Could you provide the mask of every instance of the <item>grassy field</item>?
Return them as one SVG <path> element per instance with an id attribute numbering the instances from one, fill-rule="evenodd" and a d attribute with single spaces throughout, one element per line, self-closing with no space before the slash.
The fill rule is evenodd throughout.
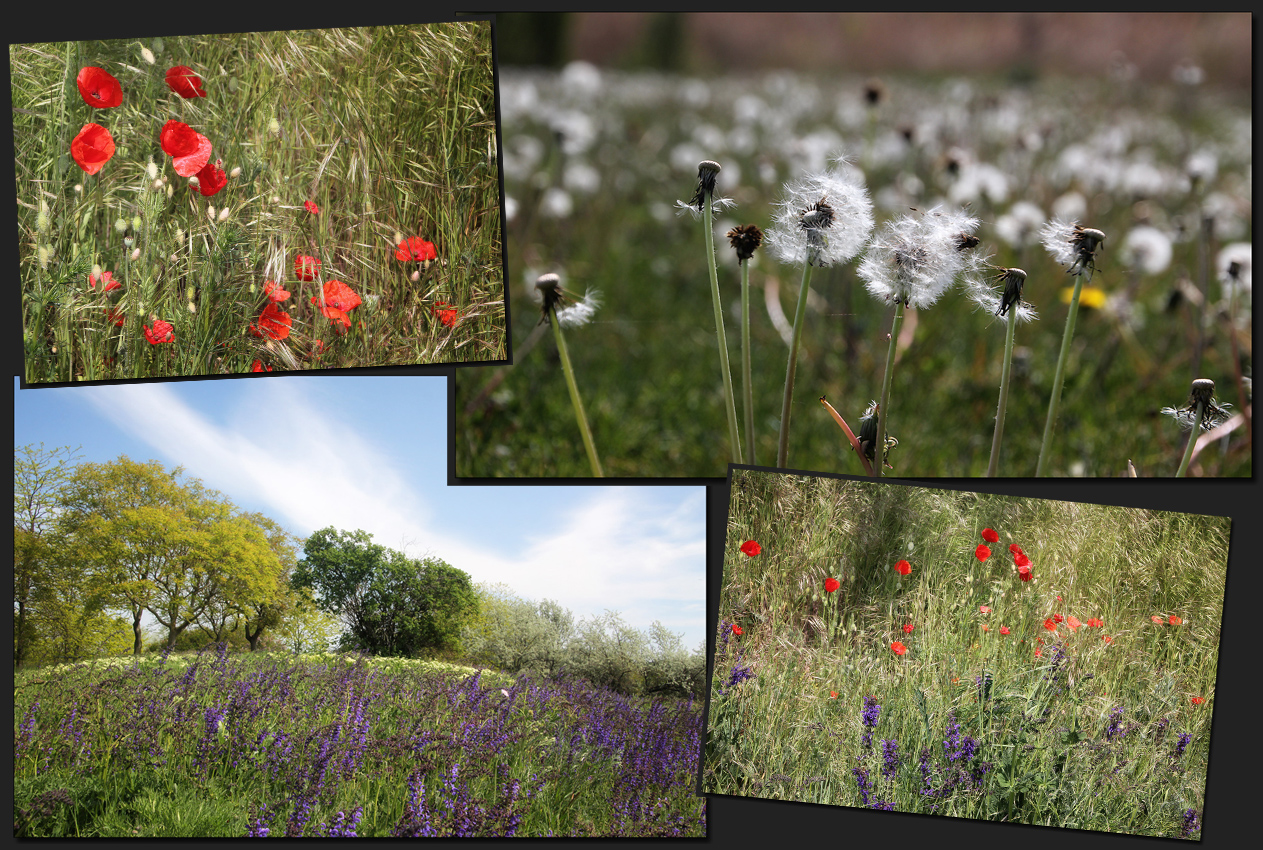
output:
<path id="1" fill-rule="evenodd" d="M 1027 271 L 1025 296 L 1040 318 L 1017 328 L 1000 475 L 1027 476 L 1035 471 L 1073 280 L 1036 238 L 1041 224 L 1059 214 L 1105 232 L 1106 240 L 1080 306 L 1049 463 L 1050 475 L 1120 476 L 1131 460 L 1140 476 L 1171 476 L 1178 468 L 1186 435 L 1161 409 L 1185 404 L 1194 377 L 1214 379 L 1217 397 L 1240 413 L 1250 394 L 1251 314 L 1248 261 L 1232 285 L 1224 248 L 1251 240 L 1251 114 L 1248 99 L 1180 85 L 1149 87 L 1119 79 L 887 78 L 875 106 L 866 101 L 864 79 L 776 73 L 700 78 L 600 70 L 578 62 L 559 72 L 504 67 L 501 76 L 509 280 L 513 288 L 514 367 L 456 375 L 456 474 L 462 477 L 591 475 L 552 340 L 537 329 L 539 310 L 524 294 L 541 274 L 555 272 L 574 295 L 597 289 L 603 298 L 592 324 L 569 332 L 567 346 L 605 473 L 610 476 L 723 476 L 730 454 L 702 225 L 673 207 L 693 195 L 700 160 L 719 162 L 718 192 L 737 203 L 715 220 L 715 241 L 733 381 L 740 388 L 739 271 L 724 233 L 740 223 L 768 227 L 785 182 L 826 167 L 835 153 L 849 154 L 873 200 L 877 227 L 913 208 L 966 207 L 982 221 L 976 233 L 993 264 Z M 1005 321 L 981 311 L 957 289 L 926 310 L 909 310 L 901 331 L 889 407 L 893 475 L 974 476 L 987 469 L 1004 350 Z M 788 467 L 860 474 L 860 463 L 818 399 L 825 395 L 857 432 L 860 413 L 880 395 L 893 308 L 865 292 L 855 262 L 813 270 L 793 399 Z M 751 260 L 751 337 L 756 463 L 774 464 L 783 386 L 801 268 L 779 264 L 764 246 Z M 1189 475 L 1252 475 L 1250 431 L 1238 417 L 1229 433 L 1199 452 Z"/>
<path id="2" fill-rule="evenodd" d="M 388 27 L 11 45 L 25 375 L 31 383 L 507 359 L 490 23 L 470 22 Z M 82 129 L 98 137 L 84 152 Z"/>
<path id="3" fill-rule="evenodd" d="M 734 470 L 703 776 L 704 792 L 1170 837 L 1199 837 L 1227 562 L 1229 519 L 818 478 Z M 1022 580 L 1011 545 L 1027 557 L 1031 579 Z"/>
<path id="4" fill-rule="evenodd" d="M 199 655 L 113 659 L 16 673 L 14 835 L 29 837 L 454 836 L 705 836 L 705 800 L 695 794 L 702 730 L 701 707 L 691 701 L 629 699 L 575 680 L 540 680 L 431 662 L 345 656 L 210 652 Z"/>

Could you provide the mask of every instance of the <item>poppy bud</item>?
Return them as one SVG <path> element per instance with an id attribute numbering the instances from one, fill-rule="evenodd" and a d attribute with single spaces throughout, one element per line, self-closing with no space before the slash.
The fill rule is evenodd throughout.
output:
<path id="1" fill-rule="evenodd" d="M 153 53 L 147 48 L 141 47 L 141 56 L 147 64 L 153 65 L 156 61 Z"/>
<path id="2" fill-rule="evenodd" d="M 229 216 L 230 212 L 230 208 L 224 207 L 220 212 L 218 218 L 220 222 L 226 221 Z"/>
<path id="3" fill-rule="evenodd" d="M 131 261 L 135 261 L 139 259 L 141 252 L 139 248 L 135 248 L 130 256 Z"/>
<path id="4" fill-rule="evenodd" d="M 230 171 L 229 176 L 234 179 L 240 176 L 242 170 L 240 166 L 236 166 Z"/>
<path id="5" fill-rule="evenodd" d="M 419 280 L 420 275 L 419 271 L 413 271 L 410 276 L 410 280 L 415 283 Z"/>

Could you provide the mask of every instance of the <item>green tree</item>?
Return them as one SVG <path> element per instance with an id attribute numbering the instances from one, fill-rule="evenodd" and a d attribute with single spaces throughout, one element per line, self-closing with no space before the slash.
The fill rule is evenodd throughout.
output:
<path id="1" fill-rule="evenodd" d="M 620 613 L 607 610 L 603 615 L 582 619 L 576 629 L 576 634 L 567 646 L 566 665 L 569 672 L 584 678 L 593 684 L 631 695 L 643 691 L 645 666 L 649 656 L 645 638 L 640 632 L 624 622 Z"/>
<path id="2" fill-rule="evenodd" d="M 462 627 L 477 610 L 478 598 L 468 575 L 436 558 L 410 559 L 404 554 L 372 543 L 372 536 L 365 531 L 342 532 L 331 527 L 317 531 L 306 541 L 303 557 L 294 573 L 293 586 L 310 588 L 317 602 L 326 611 L 341 617 L 346 628 L 342 647 L 380 655 L 413 656 L 436 651 L 456 652 Z"/>
<path id="3" fill-rule="evenodd" d="M 478 584 L 479 612 L 466 626 L 461 635 L 462 649 L 470 659 L 515 673 L 524 670 L 534 670 L 547 674 L 552 672 L 573 629 L 573 615 L 551 599 L 537 604 L 519 597 L 506 585 L 498 583 L 493 585 Z"/>
<path id="4" fill-rule="evenodd" d="M 52 566 L 58 547 L 55 542 L 57 508 L 63 491 L 73 474 L 77 451 L 65 446 L 47 451 L 41 442 L 38 447 L 28 445 L 14 450 L 14 589 L 15 593 L 14 626 L 15 630 L 14 667 L 22 665 L 42 637 L 39 626 L 41 618 L 51 617 L 57 608 L 55 595 L 49 581 L 57 572 Z"/>

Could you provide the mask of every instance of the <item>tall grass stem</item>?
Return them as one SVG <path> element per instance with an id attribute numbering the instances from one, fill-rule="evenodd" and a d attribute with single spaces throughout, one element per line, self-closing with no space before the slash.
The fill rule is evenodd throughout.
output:
<path id="1" fill-rule="evenodd" d="M 904 316 L 901 303 L 896 303 L 892 324 L 881 397 L 878 413 L 878 434 L 874 452 L 873 475 L 880 478 L 883 474 L 886 436 L 887 430 L 888 405 L 898 338 Z"/>
<path id="2" fill-rule="evenodd" d="M 752 396 L 749 300 L 749 260 L 741 262 L 742 277 L 741 288 L 742 322 L 741 336 L 742 342 L 742 376 L 744 415 L 746 434 L 746 462 L 752 465 L 756 464 L 755 453 L 754 414 Z"/>
<path id="3" fill-rule="evenodd" d="M 713 234 L 713 216 L 710 200 L 706 199 L 703 205 L 703 218 L 705 234 L 707 261 L 710 277 L 716 332 L 728 419 L 731 454 L 733 462 L 741 462 L 741 445 L 738 430 L 734 396 L 724 329 L 721 300 L 718 284 Z"/>
<path id="4" fill-rule="evenodd" d="M 1017 305 L 1012 305 L 1007 312 L 1007 327 L 1005 349 L 997 413 L 990 458 L 985 477 L 996 477 L 1002 439 L 1011 373 L 1011 364 L 1017 315 Z"/>
<path id="5" fill-rule="evenodd" d="M 554 311 L 548 318 L 553 328 L 566 381 L 568 386 L 578 425 L 581 432 L 586 452 L 592 468 L 594 477 L 604 477 L 603 471 L 596 450 L 574 377 L 570 359 L 561 328 Z"/>
<path id="6" fill-rule="evenodd" d="M 812 266 L 809 262 L 804 263 L 803 273 L 793 327 L 786 377 L 778 442 L 777 467 L 786 468 L 787 464 L 788 444 L 792 397 L 795 378 L 797 356 L 800 344 L 802 327 L 804 320 Z"/>
<path id="7" fill-rule="evenodd" d="M 1083 275 L 1076 275 L 1075 281 L 1060 352 L 1056 368 L 1049 408 L 1037 464 L 1036 477 L 1045 476 L 1052 434 L 1062 391 L 1063 378 L 1071 341 L 1074 331 L 1083 282 Z"/>

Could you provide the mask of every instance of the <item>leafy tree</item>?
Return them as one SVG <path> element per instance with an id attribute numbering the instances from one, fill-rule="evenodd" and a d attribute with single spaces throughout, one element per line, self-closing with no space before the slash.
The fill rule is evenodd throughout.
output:
<path id="1" fill-rule="evenodd" d="M 607 610 L 603 615 L 584 619 L 579 622 L 575 636 L 567 647 L 566 658 L 568 672 L 585 678 L 593 684 L 619 691 L 625 694 L 634 694 L 643 690 L 645 665 L 648 659 L 648 649 L 644 636 L 624 621 L 619 613 Z"/>
<path id="2" fill-rule="evenodd" d="M 464 629 L 461 636 L 461 646 L 469 659 L 515 673 L 524 670 L 535 670 L 547 674 L 553 672 L 565 642 L 573 631 L 573 618 L 569 611 L 549 599 L 538 604 L 519 597 L 505 584 L 478 585 L 479 607 L 478 614 Z"/>
<path id="3" fill-rule="evenodd" d="M 52 567 L 58 547 L 53 539 L 56 529 L 57 508 L 62 492 L 73 474 L 76 451 L 65 446 L 47 451 L 41 442 L 38 447 L 28 445 L 14 450 L 14 561 L 15 623 L 14 665 L 19 667 L 26 661 L 32 649 L 44 636 L 40 634 L 39 621 L 53 616 L 57 606 L 48 579 L 58 574 Z"/>
<path id="4" fill-rule="evenodd" d="M 644 673 L 644 688 L 646 693 L 662 693 L 683 697 L 702 694 L 706 679 L 706 664 L 703 643 L 696 652 L 690 653 L 683 647 L 682 635 L 671 631 L 658 621 L 654 621 L 650 628 L 648 637 L 655 648 L 646 665 Z"/>
<path id="5" fill-rule="evenodd" d="M 346 628 L 342 647 L 380 655 L 413 656 L 434 651 L 455 651 L 459 646 L 460 630 L 477 609 L 478 599 L 468 575 L 436 558 L 410 559 L 404 554 L 372 543 L 371 535 L 363 531 L 341 532 L 331 527 L 315 532 L 308 540 L 292 581 L 295 587 L 309 587 L 321 608 L 342 618 Z"/>
<path id="6" fill-rule="evenodd" d="M 323 652 L 333 649 L 341 629 L 340 622 L 337 617 L 321 609 L 315 602 L 307 588 L 292 591 L 293 604 L 276 628 L 276 634 L 279 641 L 291 651 L 298 653 Z"/>

